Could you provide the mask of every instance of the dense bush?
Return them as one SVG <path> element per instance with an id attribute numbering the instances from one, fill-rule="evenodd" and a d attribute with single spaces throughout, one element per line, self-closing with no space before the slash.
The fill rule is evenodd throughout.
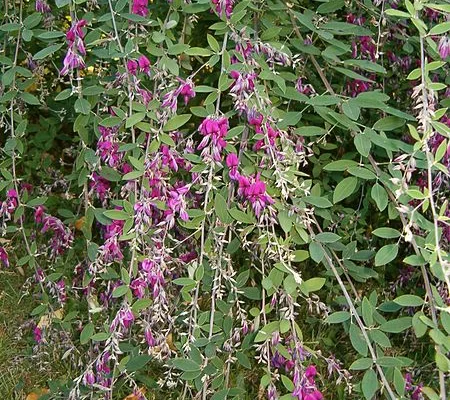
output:
<path id="1" fill-rule="evenodd" d="M 133 392 L 136 399 L 374 399 L 447 399 L 450 343 L 449 187 L 450 135 L 449 98 L 450 6 L 446 1 L 410 0 L 317 1 L 209 0 L 54 0 L 5 0 L 1 12 L 1 165 L 2 269 L 22 270 L 28 278 L 25 287 L 30 299 L 38 300 L 27 335 L 34 338 L 33 352 L 39 363 L 57 353 L 70 368 L 49 384 L 48 399 L 119 399 Z"/>

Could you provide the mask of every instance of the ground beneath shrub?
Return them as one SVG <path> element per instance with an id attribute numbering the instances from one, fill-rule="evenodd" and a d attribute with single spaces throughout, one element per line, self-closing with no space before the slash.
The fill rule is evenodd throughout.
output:
<path id="1" fill-rule="evenodd" d="M 36 304 L 29 296 L 23 295 L 23 287 L 25 280 L 18 271 L 9 270 L 0 270 L 0 388 L 0 399 L 23 400 L 34 390 L 45 387 L 47 381 L 52 375 L 51 368 L 44 370 L 38 366 L 31 351 L 32 333 L 29 325 L 30 313 Z"/>

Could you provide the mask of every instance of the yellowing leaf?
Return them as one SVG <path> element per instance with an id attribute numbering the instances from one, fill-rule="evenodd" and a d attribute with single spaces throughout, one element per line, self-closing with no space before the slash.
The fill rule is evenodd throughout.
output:
<path id="1" fill-rule="evenodd" d="M 43 395 L 48 393 L 50 391 L 46 388 L 38 388 L 34 390 L 30 394 L 29 393 L 25 399 L 26 400 L 37 400 Z"/>

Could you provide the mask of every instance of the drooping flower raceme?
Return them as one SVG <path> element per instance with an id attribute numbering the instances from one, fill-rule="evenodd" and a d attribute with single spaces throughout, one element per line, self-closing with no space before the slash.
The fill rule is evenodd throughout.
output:
<path id="1" fill-rule="evenodd" d="M 52 231 L 53 235 L 50 241 L 51 255 L 54 257 L 63 254 L 65 250 L 69 249 L 71 247 L 74 237 L 72 232 L 65 226 L 61 220 L 55 217 L 49 215 L 45 215 L 43 219 L 43 226 L 40 232 L 44 233 L 48 231 Z"/>
<path id="2" fill-rule="evenodd" d="M 204 159 L 211 158 L 215 161 L 221 161 L 222 157 L 222 152 L 226 145 L 225 137 L 227 134 L 229 126 L 228 123 L 228 119 L 225 117 L 216 118 L 212 117 L 208 117 L 203 121 L 199 127 L 199 131 L 204 137 L 198 147 L 198 150 L 202 150 L 202 156 Z"/>
<path id="3" fill-rule="evenodd" d="M 71 27 L 66 34 L 66 40 L 68 44 L 68 49 L 65 57 L 63 61 L 63 67 L 61 71 L 61 75 L 65 75 L 72 71 L 76 69 L 81 69 L 85 68 L 84 56 L 86 55 L 86 50 L 84 44 L 84 38 L 85 34 L 82 28 L 87 25 L 87 21 L 83 19 L 73 23 Z"/>
<path id="4" fill-rule="evenodd" d="M 265 182 L 261 181 L 259 175 L 247 177 L 242 175 L 240 175 L 238 179 L 239 188 L 238 189 L 238 194 L 244 199 L 250 203 L 255 214 L 258 218 L 262 214 L 263 210 L 268 206 L 274 204 L 274 201 L 271 196 L 268 195 L 266 191 L 266 186 Z"/>

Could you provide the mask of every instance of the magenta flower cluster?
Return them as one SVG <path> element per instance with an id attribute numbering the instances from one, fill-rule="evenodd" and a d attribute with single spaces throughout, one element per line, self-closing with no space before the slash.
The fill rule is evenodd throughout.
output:
<path id="1" fill-rule="evenodd" d="M 84 43 L 84 38 L 85 34 L 82 28 L 87 25 L 87 21 L 83 19 L 74 22 L 71 27 L 66 34 L 66 40 L 68 44 L 68 49 L 65 57 L 63 61 L 63 67 L 61 71 L 61 75 L 65 75 L 77 69 L 81 69 L 85 68 L 84 56 L 86 55 L 86 51 Z"/>

